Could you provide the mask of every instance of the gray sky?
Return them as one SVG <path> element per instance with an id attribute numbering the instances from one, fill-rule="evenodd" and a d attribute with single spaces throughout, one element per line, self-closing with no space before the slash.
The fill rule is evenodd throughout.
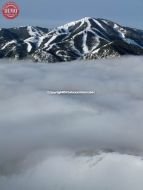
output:
<path id="1" fill-rule="evenodd" d="M 113 20 L 121 24 L 141 28 L 143 28 L 143 24 L 142 20 L 143 16 L 142 12 L 143 8 L 143 0 L 122 0 L 118 1 L 114 0 L 62 0 L 37 0 L 39 1 L 31 0 L 26 1 L 20 0 L 16 0 L 20 7 L 21 11 L 19 18 L 15 19 L 14 21 L 10 21 L 5 19 L 0 14 L 0 23 L 1 27 L 9 26 L 22 25 L 38 25 L 45 26 L 54 25 L 58 25 L 87 16 L 95 17 L 95 18 L 99 17 Z M 1 6 L 7 1 L 5 0 L 1 0 L 0 5 Z"/>

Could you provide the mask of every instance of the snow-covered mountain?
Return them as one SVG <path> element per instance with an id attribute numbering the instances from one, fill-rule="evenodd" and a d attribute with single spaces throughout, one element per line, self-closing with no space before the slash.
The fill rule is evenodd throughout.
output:
<path id="1" fill-rule="evenodd" d="M 100 58 L 113 57 L 123 55 L 143 55 L 143 30 L 136 29 L 122 26 L 111 21 L 103 19 L 98 19 L 87 17 L 83 18 L 83 19 L 69 23 L 51 30 L 45 28 L 28 26 L 27 27 L 11 28 L 7 29 L 1 28 L 0 31 L 0 58 L 17 58 L 19 59 L 30 58 L 36 61 L 59 62 L 66 61 L 70 61 L 80 59 L 96 59 Z"/>

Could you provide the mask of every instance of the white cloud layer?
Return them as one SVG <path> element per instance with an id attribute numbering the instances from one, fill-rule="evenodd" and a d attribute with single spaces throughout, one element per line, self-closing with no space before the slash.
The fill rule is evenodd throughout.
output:
<path id="1" fill-rule="evenodd" d="M 5 60 L 0 62 L 0 189 L 5 190 L 44 190 L 48 189 L 53 190 L 67 189 L 82 190 L 80 189 L 121 190 L 133 189 L 143 190 L 142 174 L 143 176 L 143 162 L 141 158 L 143 155 L 143 92 L 143 57 L 124 57 L 124 58 L 104 60 L 53 64 L 36 64 L 26 61 L 19 64 L 10 64 Z M 45 92 L 49 90 L 83 90 L 96 91 L 96 95 L 49 95 Z M 105 152 L 100 154 L 98 152 Z"/>

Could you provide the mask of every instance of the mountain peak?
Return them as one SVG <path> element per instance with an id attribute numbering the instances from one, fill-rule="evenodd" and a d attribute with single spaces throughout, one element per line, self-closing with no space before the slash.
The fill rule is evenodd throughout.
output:
<path id="1" fill-rule="evenodd" d="M 125 55 L 143 55 L 143 31 L 127 27 L 125 27 L 106 19 L 89 17 L 85 17 L 81 19 L 76 21 L 70 22 L 64 25 L 51 30 L 46 28 L 29 26 L 16 28 L 4 29 L 0 29 L 0 58 L 17 58 L 21 59 L 28 58 L 34 59 L 36 61 L 59 62 L 64 61 L 69 61 L 79 59 L 95 59 L 109 57 Z"/>

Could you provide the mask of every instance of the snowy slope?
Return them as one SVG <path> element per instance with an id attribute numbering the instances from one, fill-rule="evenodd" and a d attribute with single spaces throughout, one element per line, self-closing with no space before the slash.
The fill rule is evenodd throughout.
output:
<path id="1" fill-rule="evenodd" d="M 128 54 L 135 55 L 143 55 L 143 31 L 131 28 L 125 27 L 111 21 L 103 19 L 97 19 L 89 17 L 82 18 L 84 19 L 71 22 L 64 25 L 51 30 L 46 29 L 37 27 L 33 27 L 31 26 L 12 29 L 2 29 L 0 32 L 0 57 L 16 57 L 23 58 L 28 57 L 33 59 L 36 61 L 41 61 L 56 62 L 69 61 L 79 59 L 94 59 L 124 55 Z M 18 43 L 12 43 L 14 39 Z M 3 34 L 7 31 L 7 35 Z"/>

